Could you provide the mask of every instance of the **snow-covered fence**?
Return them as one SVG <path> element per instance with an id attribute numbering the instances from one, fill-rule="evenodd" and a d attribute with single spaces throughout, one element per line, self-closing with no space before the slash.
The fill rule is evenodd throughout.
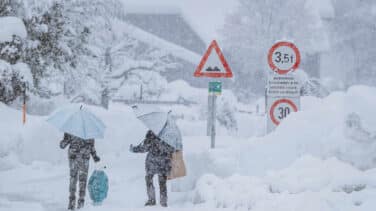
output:
<path id="1" fill-rule="evenodd" d="M 187 100 L 183 99 L 180 99 L 176 101 L 169 101 L 151 100 L 141 100 L 123 99 L 114 99 L 111 101 L 115 102 L 122 103 L 129 105 L 138 104 L 150 104 L 167 105 L 183 105 L 188 106 L 197 104 L 197 102 Z"/>

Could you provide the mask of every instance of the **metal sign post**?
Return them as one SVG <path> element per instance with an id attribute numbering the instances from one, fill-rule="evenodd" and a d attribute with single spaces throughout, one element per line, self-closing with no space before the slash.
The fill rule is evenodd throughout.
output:
<path id="1" fill-rule="evenodd" d="M 209 92 L 208 97 L 208 110 L 207 125 L 207 136 L 211 136 L 211 132 L 212 128 L 213 120 L 211 109 L 213 107 L 212 104 L 212 97 Z"/>
<path id="2" fill-rule="evenodd" d="M 221 82 L 209 82 L 209 86 L 208 103 L 208 116 L 207 135 L 210 136 L 211 136 L 211 148 L 215 148 L 216 125 L 216 100 L 218 95 L 221 95 L 222 90 L 222 86 Z"/>
<path id="3" fill-rule="evenodd" d="M 195 77 L 223 78 L 229 78 L 233 77 L 232 71 L 225 58 L 217 42 L 214 39 L 209 46 L 207 50 L 203 56 L 197 68 L 194 73 Z M 209 83 L 208 108 L 207 131 L 207 135 L 211 137 L 211 148 L 215 148 L 216 124 L 216 102 L 217 96 L 221 94 L 222 90 L 222 82 L 214 81 Z"/>

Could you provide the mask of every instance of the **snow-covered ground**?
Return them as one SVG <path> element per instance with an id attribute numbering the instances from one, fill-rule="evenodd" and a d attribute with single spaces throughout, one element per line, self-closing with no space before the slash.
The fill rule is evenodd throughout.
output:
<path id="1" fill-rule="evenodd" d="M 188 119 L 182 119 L 178 121 L 184 132 L 184 156 L 189 176 L 169 183 L 169 210 L 205 210 L 222 209 L 226 210 L 289 211 L 294 210 L 317 211 L 355 211 L 371 211 L 376 209 L 376 141 L 371 137 L 368 141 L 354 140 L 345 135 L 345 116 L 355 111 L 361 118 L 363 127 L 374 136 L 376 129 L 375 125 L 376 88 L 361 86 L 351 87 L 347 92 L 336 92 L 323 99 L 308 97 L 302 98 L 302 111 L 291 115 L 271 134 L 260 137 L 240 138 L 236 136 L 219 136 L 216 150 L 211 150 L 209 138 L 195 131 L 198 127 L 205 128 L 205 122 Z M 45 117 L 29 116 L 26 126 L 21 124 L 21 113 L 0 104 L 0 133 L 2 137 L 0 143 L 0 210 L 12 211 L 33 210 L 65 210 L 67 205 L 69 176 L 66 151 L 59 149 L 58 144 L 62 137 L 61 133 L 45 122 Z M 109 110 L 93 107 L 88 108 L 103 119 L 107 126 L 106 139 L 96 141 L 97 151 L 102 160 L 98 166 L 91 162 L 90 171 L 99 166 L 106 165 L 110 183 L 109 195 L 102 206 L 93 207 L 88 196 L 85 210 L 150 210 L 142 206 L 146 198 L 144 179 L 144 155 L 130 153 L 128 149 L 130 144 L 137 144 L 142 140 L 146 129 L 135 117 L 130 108 L 119 104 L 111 104 Z M 264 124 L 263 120 L 255 121 L 253 125 L 238 118 L 239 124 L 252 130 Z M 187 116 L 196 110 L 187 110 Z"/>

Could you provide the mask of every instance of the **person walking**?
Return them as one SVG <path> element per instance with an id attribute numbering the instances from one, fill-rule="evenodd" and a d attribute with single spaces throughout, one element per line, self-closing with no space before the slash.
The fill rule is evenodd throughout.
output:
<path id="1" fill-rule="evenodd" d="M 158 175 L 159 184 L 160 190 L 160 205 L 163 207 L 167 207 L 167 178 L 171 170 L 171 159 L 175 149 L 166 143 L 162 141 L 150 130 L 146 134 L 145 138 L 141 144 L 137 146 L 130 145 L 130 151 L 136 153 L 148 153 L 146 159 L 145 163 L 146 177 L 145 175 L 147 193 L 148 199 L 144 206 L 152 206 L 156 205 L 156 201 L 155 190 L 153 183 L 153 179 L 154 175 Z"/>
<path id="2" fill-rule="evenodd" d="M 68 154 L 70 173 L 69 196 L 68 210 L 74 210 L 76 203 L 76 190 L 78 180 L 79 182 L 79 196 L 77 206 L 78 210 L 79 209 L 84 207 L 85 198 L 89 164 L 90 157 L 91 155 L 95 162 L 99 162 L 100 160 L 99 156 L 96 153 L 95 147 L 95 143 L 94 139 L 85 139 L 72 135 L 68 133 L 64 133 L 64 137 L 60 144 L 60 149 L 65 149 L 69 144 Z"/>

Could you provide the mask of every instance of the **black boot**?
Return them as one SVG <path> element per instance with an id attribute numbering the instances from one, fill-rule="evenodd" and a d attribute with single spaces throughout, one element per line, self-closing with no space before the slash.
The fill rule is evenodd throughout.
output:
<path id="1" fill-rule="evenodd" d="M 155 190 L 153 184 L 153 175 L 146 175 L 145 180 L 146 178 L 146 182 L 147 190 L 148 200 L 145 204 L 145 206 L 152 206 L 156 205 L 155 194 Z"/>
<path id="2" fill-rule="evenodd" d="M 167 202 L 163 201 L 161 201 L 160 204 L 162 207 L 168 207 Z"/>
<path id="3" fill-rule="evenodd" d="M 154 200 L 148 200 L 145 204 L 145 206 L 152 206 L 156 205 L 156 201 Z"/>
<path id="4" fill-rule="evenodd" d="M 160 205 L 163 207 L 167 207 L 167 186 L 166 181 L 167 183 L 167 175 L 159 175 L 159 179 L 160 195 Z"/>
<path id="5" fill-rule="evenodd" d="M 69 197 L 68 211 L 69 210 L 74 210 L 75 208 L 75 197 Z"/>
<path id="6" fill-rule="evenodd" d="M 84 199 L 80 199 L 78 200 L 78 204 L 77 208 L 80 209 L 84 207 Z"/>

